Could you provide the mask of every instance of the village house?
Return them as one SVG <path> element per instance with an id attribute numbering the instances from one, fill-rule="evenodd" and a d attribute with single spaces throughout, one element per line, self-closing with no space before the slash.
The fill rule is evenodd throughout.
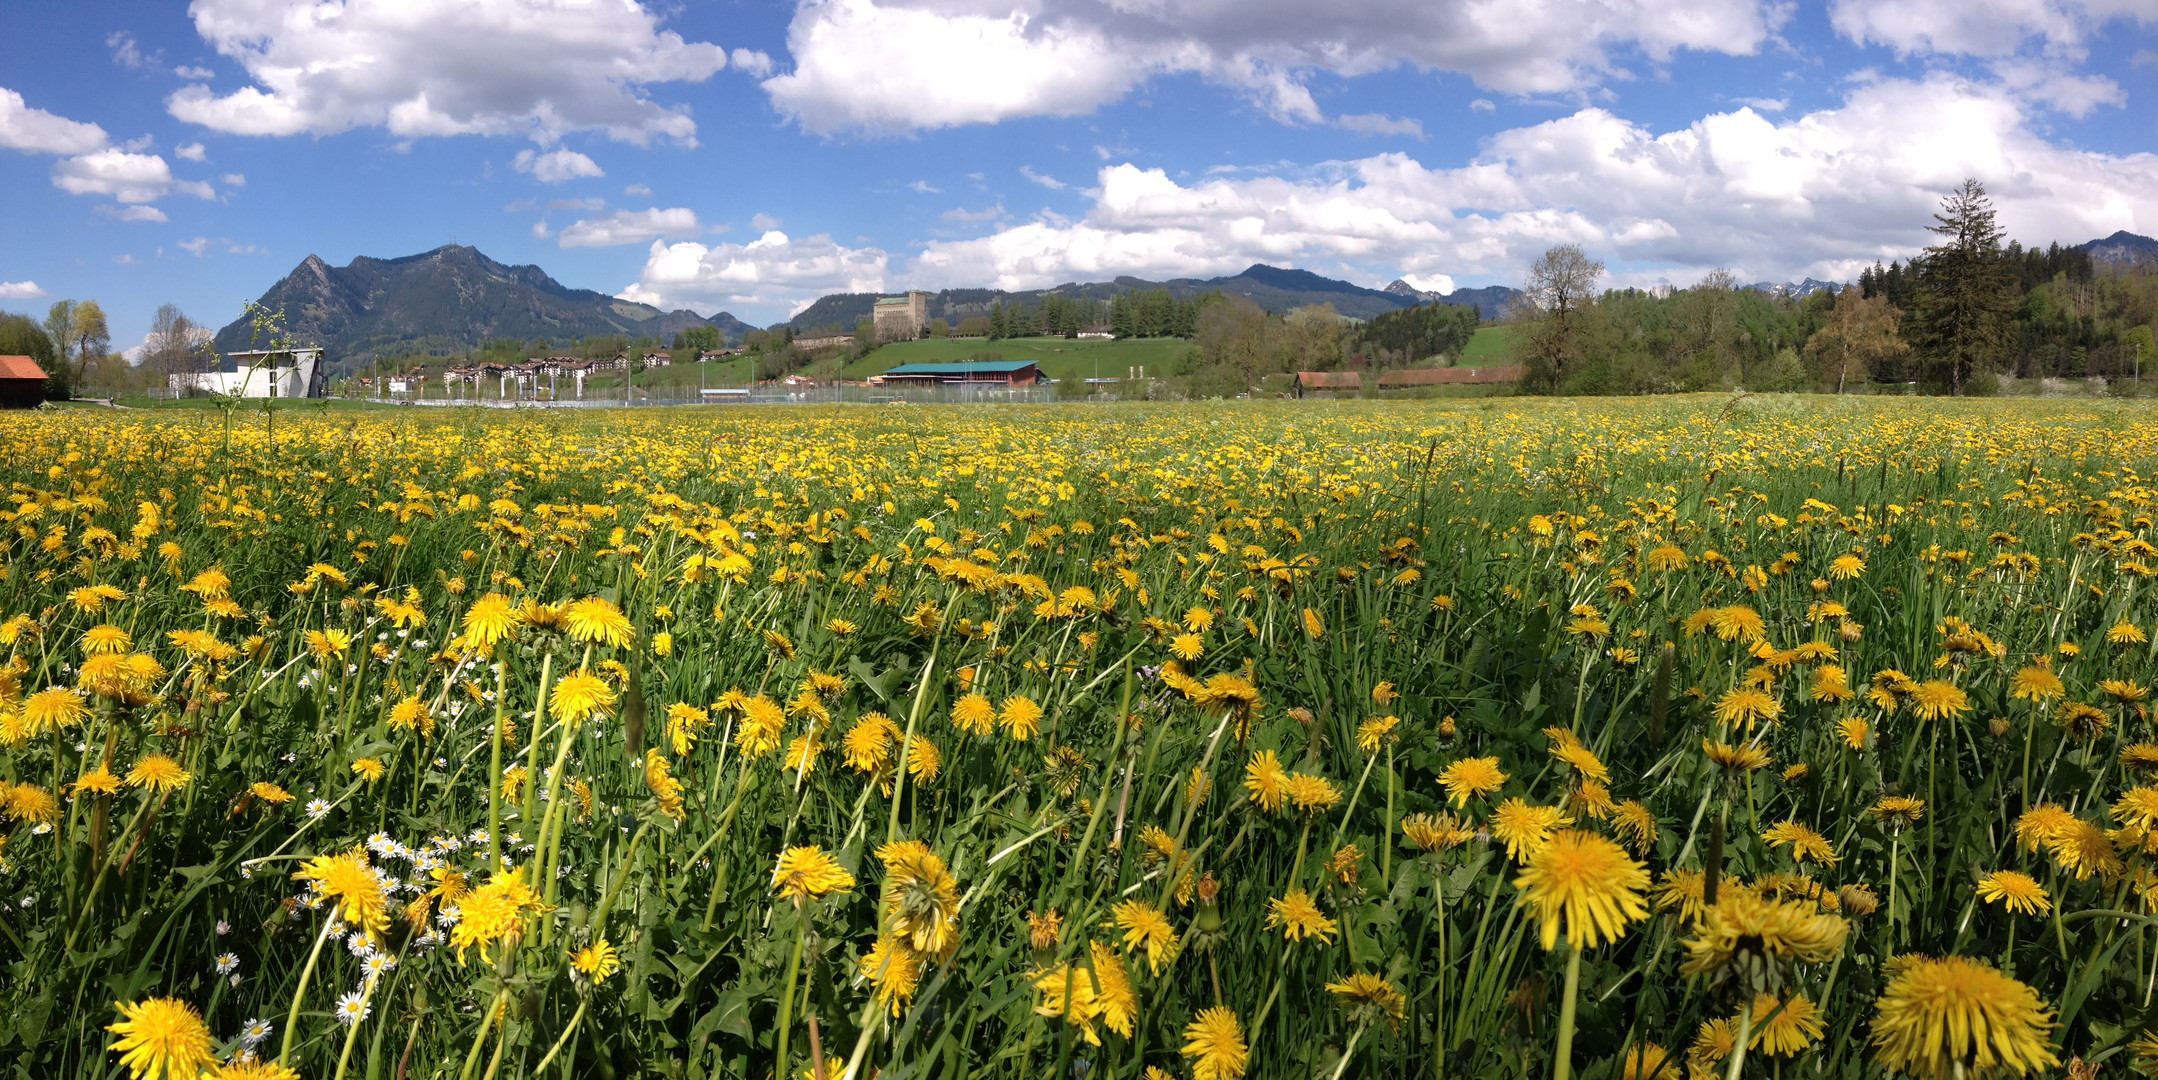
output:
<path id="1" fill-rule="evenodd" d="M 300 398 L 323 397 L 327 389 L 326 372 L 321 362 L 322 350 L 318 348 L 301 348 L 289 350 L 260 350 L 235 352 L 223 355 L 213 371 L 175 373 L 168 376 L 168 390 L 176 394 L 198 393 L 253 398 Z"/>

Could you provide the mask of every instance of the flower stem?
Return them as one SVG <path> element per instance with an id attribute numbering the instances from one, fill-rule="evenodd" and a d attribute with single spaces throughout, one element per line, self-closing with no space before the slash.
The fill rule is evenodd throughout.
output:
<path id="1" fill-rule="evenodd" d="M 1565 977 L 1563 996 L 1558 1024 L 1553 1073 L 1554 1080 L 1568 1080 L 1571 1070 L 1571 1058 L 1575 1023 L 1580 969 L 1581 948 L 1570 946 Z"/>
<path id="2" fill-rule="evenodd" d="M 1738 1019 L 1738 1029 L 1734 1046 L 1726 1071 L 1726 1080 L 1739 1080 L 1752 1032 L 1752 1007 L 1749 1003 L 1740 1008 Z"/>
<path id="3" fill-rule="evenodd" d="M 537 1076 L 543 1073 L 568 1042 L 577 1029 L 586 1011 L 589 1001 L 589 997 L 580 999 L 578 1007 L 562 1034 L 554 1045 L 533 1070 L 532 1075 Z"/>
<path id="4" fill-rule="evenodd" d="M 294 1042 L 304 996 L 323 947 L 333 926 L 339 925 L 334 917 L 326 919 L 301 973 L 291 1003 L 278 1057 L 278 1064 L 285 1064 Z"/>
<path id="5" fill-rule="evenodd" d="M 506 710 L 506 666 L 497 666 L 496 712 L 492 735 L 492 755 L 488 794 L 488 818 L 489 872 L 498 871 L 501 865 L 500 810 L 502 779 L 503 726 Z"/>
<path id="6" fill-rule="evenodd" d="M 1336 1068 L 1332 1075 L 1332 1080 L 1340 1080 L 1352 1056 L 1357 1043 L 1368 1026 L 1367 1022 L 1359 1025 L 1344 1048 Z"/>
<path id="7" fill-rule="evenodd" d="M 783 1077 L 788 1073 L 788 1058 L 794 997 L 794 987 L 799 971 L 805 942 L 808 920 L 807 907 L 797 898 L 796 905 L 798 919 L 797 938 L 789 960 L 778 1017 L 775 1075 Z"/>
<path id="8" fill-rule="evenodd" d="M 344 1046 L 341 1052 L 337 1069 L 335 1073 L 335 1080 L 343 1080 L 347 1072 L 362 1020 L 355 1019 L 349 1024 Z M 361 1016 L 364 1017 L 373 994 L 377 980 L 369 979 L 365 986 L 360 1004 Z"/>

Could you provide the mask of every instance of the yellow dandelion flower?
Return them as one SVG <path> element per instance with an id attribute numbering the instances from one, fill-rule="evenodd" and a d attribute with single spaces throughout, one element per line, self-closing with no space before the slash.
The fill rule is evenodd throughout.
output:
<path id="1" fill-rule="evenodd" d="M 1562 930 L 1570 946 L 1577 949 L 1618 941 L 1627 923 L 1647 918 L 1648 911 L 1641 894 L 1651 883 L 1646 868 L 1632 859 L 1618 844 L 1595 833 L 1561 830 L 1529 852 L 1522 873 L 1512 882 L 1539 916 L 1541 945 L 1548 951 L 1554 948 Z"/>
<path id="2" fill-rule="evenodd" d="M 855 878 L 815 844 L 789 848 L 779 856 L 772 879 L 772 886 L 784 897 L 799 900 L 815 900 L 831 893 L 849 891 L 855 884 Z"/>
<path id="3" fill-rule="evenodd" d="M 581 722 L 611 710 L 617 701 L 616 694 L 603 678 L 581 669 L 563 677 L 549 691 L 548 712 L 558 721 L 572 724 Z"/>
<path id="4" fill-rule="evenodd" d="M 316 892 L 332 903 L 332 914 L 343 922 L 362 929 L 372 941 L 388 927 L 388 907 L 390 900 L 383 878 L 369 863 L 365 849 L 356 846 L 341 854 L 315 856 L 303 863 L 302 869 L 292 875 L 293 879 L 310 882 Z"/>
<path id="5" fill-rule="evenodd" d="M 1554 831 L 1563 826 L 1572 824 L 1573 819 L 1565 814 L 1561 808 L 1532 805 L 1517 797 L 1504 801 L 1492 815 L 1489 824 L 1493 836 L 1506 845 L 1508 859 L 1519 861 L 1525 853 L 1532 852 L 1549 841 Z"/>
<path id="6" fill-rule="evenodd" d="M 1112 912 L 1114 926 L 1123 931 L 1123 946 L 1126 951 L 1144 947 L 1151 973 L 1158 976 L 1163 966 L 1174 961 L 1179 951 L 1178 937 L 1164 914 L 1150 903 L 1138 900 L 1129 900 L 1113 905 Z"/>
<path id="7" fill-rule="evenodd" d="M 570 637 L 575 640 L 619 648 L 631 646 L 635 638 L 634 628 L 627 616 L 612 602 L 600 597 L 590 597 L 570 602 L 563 610 L 562 621 Z"/>
<path id="8" fill-rule="evenodd" d="M 1693 936 L 1684 942 L 1689 957 L 1680 970 L 1688 975 L 1720 971 L 1737 964 L 1752 964 L 1776 960 L 1820 963 L 1839 954 L 1849 934 L 1850 924 L 1842 917 L 1820 913 L 1814 903 L 1771 899 L 1743 889 L 1720 889 L 1717 903 L 1704 909 Z"/>
<path id="9" fill-rule="evenodd" d="M 620 966 L 618 951 L 605 939 L 601 938 L 573 954 L 570 961 L 571 968 L 593 981 L 604 980 L 619 970 Z"/>
<path id="10" fill-rule="evenodd" d="M 1877 1000 L 1870 1031 L 1876 1059 L 1893 1070 L 1923 1080 L 1942 1080 L 1954 1076 L 2006 1072 L 2021 1077 L 2059 1064 L 2050 1044 L 2054 1017 L 2033 989 L 1979 961 L 1952 955 L 1944 958 L 1915 957 L 1904 963 Z"/>
<path id="11" fill-rule="evenodd" d="M 1816 1007 L 1804 994 L 1794 992 L 1788 1000 L 1780 1000 L 1775 994 L 1757 994 L 1751 1004 L 1752 1032 L 1748 1043 L 1749 1049 L 1757 1049 L 1773 1057 L 1791 1057 L 1800 1054 L 1820 1038 L 1825 1029 Z"/>
<path id="12" fill-rule="evenodd" d="M 105 1028 L 120 1037 L 107 1048 L 121 1053 L 121 1063 L 127 1067 L 133 1080 L 147 1076 L 154 1080 L 191 1080 L 216 1064 L 216 1042 L 194 1006 L 169 996 L 132 1003 L 115 1003 L 122 1019 Z"/>
<path id="13" fill-rule="evenodd" d="M 1193 1080 L 1240 1080 L 1246 1068 L 1248 1048 L 1242 1036 L 1240 1024 L 1234 1012 L 1219 1006 L 1203 1010 L 1185 1029 L 1186 1042 L 1181 1053 L 1192 1062 Z"/>
<path id="14" fill-rule="evenodd" d="M 1439 775 L 1440 785 L 1446 789 L 1453 806 L 1462 809 L 1470 798 L 1487 795 L 1499 790 L 1509 777 L 1499 768 L 1499 758 L 1489 757 L 1460 759 L 1448 765 Z"/>
<path id="15" fill-rule="evenodd" d="M 1772 847 L 1789 843 L 1794 861 L 1801 863 L 1811 860 L 1826 866 L 1834 866 L 1840 861 L 1827 838 L 1808 826 L 1793 820 L 1787 820 L 1771 827 L 1762 834 L 1762 839 Z"/>
<path id="16" fill-rule="evenodd" d="M 2031 877 L 2016 871 L 1996 871 L 1980 880 L 1977 886 L 1978 895 L 1988 903 L 2000 903 L 2012 914 L 2046 914 L 2052 910 L 2052 903 L 2042 886 Z"/>
<path id="17" fill-rule="evenodd" d="M 970 693 L 961 698 L 952 705 L 952 718 L 954 725 L 964 732 L 976 735 L 988 735 L 993 731 L 997 718 L 997 709 L 985 695 L 978 693 Z"/>
<path id="18" fill-rule="evenodd" d="M 165 755 L 153 753 L 145 756 L 134 764 L 126 776 L 126 782 L 129 787 L 147 788 L 152 791 L 167 794 L 184 789 L 192 779 L 191 775 L 173 759 Z"/>
<path id="19" fill-rule="evenodd" d="M 1028 741 L 1039 729 L 1044 712 L 1040 706 L 1024 695 L 1013 695 L 1004 701 L 998 714 L 999 721 L 1013 740 L 1023 742 Z"/>
<path id="20" fill-rule="evenodd" d="M 1281 929 L 1286 940 L 1292 943 L 1313 938 L 1330 943 L 1338 930 L 1337 921 L 1324 915 L 1307 892 L 1300 888 L 1294 888 L 1285 897 L 1269 899 L 1265 925 L 1267 929 Z"/>

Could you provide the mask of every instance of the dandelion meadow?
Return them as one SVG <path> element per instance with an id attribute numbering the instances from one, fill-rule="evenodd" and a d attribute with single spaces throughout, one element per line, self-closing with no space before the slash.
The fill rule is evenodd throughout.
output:
<path id="1" fill-rule="evenodd" d="M 1688 399 L 1145 407 L 342 414 L 41 413 L 0 416 L 0 836 L 0 1047 L 22 1077 L 454 1078 L 1481 1077 L 2083 1076 L 2158 1069 L 2158 735 L 2151 726 L 2158 426 L 2129 403 Z"/>

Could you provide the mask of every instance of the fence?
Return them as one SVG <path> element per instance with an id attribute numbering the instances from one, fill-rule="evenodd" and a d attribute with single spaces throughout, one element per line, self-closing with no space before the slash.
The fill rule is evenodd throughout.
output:
<path id="1" fill-rule="evenodd" d="M 692 397 L 653 397 L 640 388 L 640 396 L 630 399 L 593 395 L 581 400 L 549 400 L 544 397 L 443 396 L 438 392 L 418 396 L 363 393 L 330 393 L 329 400 L 435 407 L 534 408 L 600 408 L 690 406 L 728 407 L 745 405 L 854 403 L 859 404 L 917 403 L 922 404 L 1017 403 L 1044 403 L 1059 400 L 1053 388 L 1010 389 L 999 386 L 960 386 L 921 388 L 893 388 L 844 385 L 795 388 L 760 387 L 748 393 L 719 397 L 698 396 L 694 387 L 685 387 Z M 168 400 L 191 396 L 161 388 L 84 389 L 76 396 L 87 399 L 135 399 Z M 280 407 L 293 407 L 306 399 L 278 399 Z M 1096 394 L 1095 399 L 1115 396 Z"/>

